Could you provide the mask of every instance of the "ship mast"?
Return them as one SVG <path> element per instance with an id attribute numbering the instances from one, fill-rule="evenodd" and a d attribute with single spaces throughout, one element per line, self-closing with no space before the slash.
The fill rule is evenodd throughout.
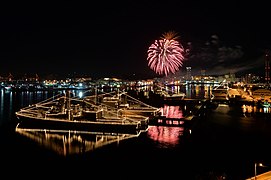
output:
<path id="1" fill-rule="evenodd" d="M 70 96 L 70 92 L 71 91 L 67 90 L 66 95 L 66 107 L 68 118 L 68 120 L 72 120 L 71 105 Z"/>
<path id="2" fill-rule="evenodd" d="M 95 89 L 93 90 L 95 90 L 94 103 L 97 104 L 97 86 L 95 86 Z"/>

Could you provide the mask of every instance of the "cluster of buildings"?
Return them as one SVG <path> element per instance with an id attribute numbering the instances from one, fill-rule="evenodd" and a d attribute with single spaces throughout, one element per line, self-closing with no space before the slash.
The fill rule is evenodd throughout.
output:
<path id="1" fill-rule="evenodd" d="M 14 89 L 15 90 L 30 90 L 64 89 L 70 88 L 71 89 L 87 89 L 91 87 L 98 87 L 102 88 L 107 87 L 112 87 L 133 86 L 148 86 L 157 83 L 165 85 L 176 85 L 199 84 L 216 84 L 225 81 L 230 84 L 234 84 L 238 83 L 244 85 L 264 85 L 268 84 L 263 82 L 263 78 L 252 74 L 248 74 L 243 77 L 236 77 L 235 74 L 229 74 L 217 76 L 212 76 L 202 75 L 192 76 L 189 72 L 187 73 L 191 75 L 177 76 L 171 76 L 159 78 L 136 80 L 127 80 L 116 78 L 105 78 L 95 79 L 95 80 L 90 77 L 77 77 L 61 79 L 42 79 L 36 74 L 32 76 L 26 76 L 19 78 L 15 78 L 10 74 L 6 77 L 0 77 L 0 82 L 1 88 L 8 90 Z M 191 68 L 188 69 L 191 71 Z"/>
<path id="2" fill-rule="evenodd" d="M 102 78 L 95 80 L 90 77 L 77 77 L 61 79 L 44 79 L 40 78 L 37 74 L 31 75 L 25 75 L 16 79 L 11 73 L 6 76 L 0 76 L 0 86 L 2 89 L 9 90 L 13 89 L 18 90 L 53 89 L 64 89 L 68 88 L 73 89 L 86 89 L 92 87 L 111 87 L 134 86 L 147 86 L 152 85 L 155 83 L 159 83 L 165 85 L 173 85 L 196 84 L 206 84 L 219 83 L 225 81 L 230 84 L 235 84 L 237 83 L 242 86 L 249 87 L 261 87 L 266 89 L 270 89 L 270 58 L 269 53 L 266 53 L 265 58 L 265 76 L 263 77 L 253 74 L 246 74 L 242 77 L 238 77 L 233 73 L 217 76 L 206 75 L 206 71 L 202 69 L 200 75 L 192 75 L 192 67 L 186 67 L 186 72 L 182 75 L 170 75 L 165 77 L 149 79 L 141 80 L 127 80 L 116 78 Z"/>

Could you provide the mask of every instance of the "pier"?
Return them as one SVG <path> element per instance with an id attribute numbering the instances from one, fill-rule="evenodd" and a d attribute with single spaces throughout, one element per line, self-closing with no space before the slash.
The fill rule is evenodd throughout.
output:
<path id="1" fill-rule="evenodd" d="M 193 117 L 192 115 L 187 117 L 181 118 L 168 118 L 164 116 L 159 117 L 151 120 L 149 123 L 149 125 L 166 126 L 170 126 L 175 127 L 184 126 L 186 121 L 192 121 L 194 117 L 194 115 Z"/>
<path id="2" fill-rule="evenodd" d="M 183 126 L 188 126 L 192 124 L 199 116 L 203 115 L 204 111 L 204 110 L 206 107 L 206 103 L 209 103 L 206 101 L 199 102 L 201 102 L 200 104 L 196 104 L 193 106 L 193 110 L 187 115 L 183 117 L 168 117 L 163 115 L 157 116 L 156 117 L 149 120 L 149 125 L 164 126 L 176 127 Z M 198 100 L 197 101 L 198 103 Z"/>

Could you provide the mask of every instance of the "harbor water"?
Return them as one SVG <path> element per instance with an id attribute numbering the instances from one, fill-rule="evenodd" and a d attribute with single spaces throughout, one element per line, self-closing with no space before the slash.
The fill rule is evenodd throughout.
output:
<path id="1" fill-rule="evenodd" d="M 79 176 L 106 176 L 108 172 L 113 173 L 111 177 L 121 177 L 125 174 L 131 174 L 126 179 L 132 178 L 133 176 L 155 178 L 163 177 L 167 178 L 174 177 L 181 179 L 246 179 L 255 175 L 254 163 L 259 162 L 267 165 L 264 167 L 258 167 L 257 173 L 262 173 L 271 170 L 271 157 L 269 144 L 271 139 L 271 122 L 270 109 L 265 109 L 249 105 L 237 104 L 233 105 L 221 104 L 214 108 L 206 109 L 204 116 L 197 119 L 191 127 L 179 126 L 150 126 L 147 130 L 137 134 L 83 133 L 64 131 L 55 132 L 46 130 L 34 131 L 19 131 L 15 129 L 19 122 L 14 113 L 21 108 L 56 95 L 59 91 L 9 91 L 1 90 L 0 101 L 0 139 L 1 149 L 0 153 L 2 172 L 21 172 L 17 175 L 31 176 L 33 171 L 44 177 L 50 176 L 53 172 L 60 177 L 68 177 L 72 174 Z M 189 107 L 183 103 L 158 103 L 154 101 L 152 105 L 159 106 L 166 116 L 183 117 Z M 191 91 L 185 93 L 192 98 L 206 96 L 206 88 L 198 87 L 197 91 Z"/>

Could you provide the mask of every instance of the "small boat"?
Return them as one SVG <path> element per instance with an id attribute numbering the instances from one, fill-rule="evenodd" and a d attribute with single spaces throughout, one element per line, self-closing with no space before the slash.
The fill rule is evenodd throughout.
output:
<path id="1" fill-rule="evenodd" d="M 181 92 L 180 93 L 172 94 L 166 93 L 162 94 L 164 95 L 164 100 L 183 100 L 185 98 L 186 94 Z"/>
<path id="2" fill-rule="evenodd" d="M 163 100 L 166 101 L 184 100 L 184 99 L 186 96 L 187 95 L 183 92 L 175 92 L 171 90 L 168 89 L 162 85 L 157 85 L 159 84 L 155 85 L 159 88 L 157 89 L 156 90 L 156 94 L 159 94 L 162 98 L 163 96 Z"/>
<path id="3" fill-rule="evenodd" d="M 213 91 L 212 89 L 211 95 L 211 99 L 214 100 L 228 100 L 228 90 L 226 89 L 214 89 Z"/>
<path id="4" fill-rule="evenodd" d="M 82 98 L 76 97 L 72 97 L 71 92 L 69 91 L 58 95 L 41 102 L 22 108 L 18 111 L 16 113 L 17 118 L 21 121 L 19 125 L 20 128 L 41 129 L 64 130 L 83 131 L 108 132 L 117 133 L 115 132 L 124 133 L 139 133 L 137 132 L 147 130 L 150 116 L 141 114 L 138 112 L 129 115 L 126 113 L 127 106 L 124 107 L 119 104 L 113 103 L 114 107 L 111 101 L 106 101 L 98 102 L 96 96 L 86 96 Z M 158 108 L 153 108 L 151 112 L 156 113 Z"/>

